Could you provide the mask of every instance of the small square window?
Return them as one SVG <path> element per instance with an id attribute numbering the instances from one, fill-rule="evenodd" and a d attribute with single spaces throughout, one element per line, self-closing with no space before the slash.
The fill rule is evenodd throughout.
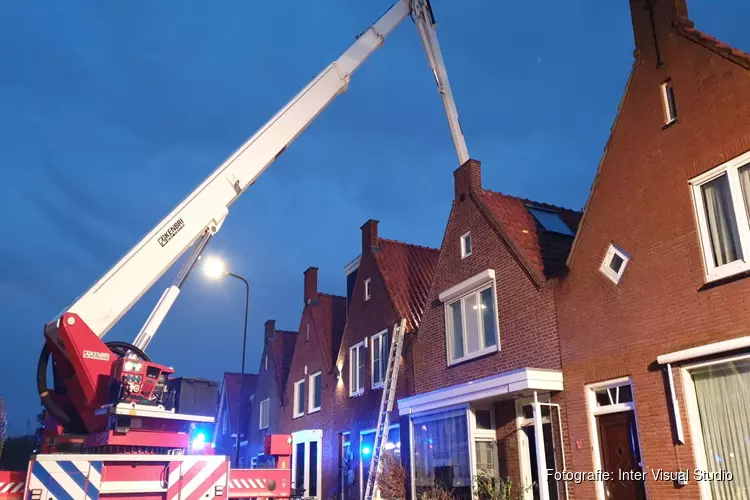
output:
<path id="1" fill-rule="evenodd" d="M 270 398 L 264 400 L 260 402 L 259 411 L 259 429 L 265 429 L 269 427 L 270 423 Z"/>
<path id="2" fill-rule="evenodd" d="M 294 410 L 293 417 L 296 418 L 303 416 L 305 412 L 305 403 L 306 399 L 305 388 L 305 379 L 302 379 L 294 383 Z"/>
<path id="3" fill-rule="evenodd" d="M 310 384 L 309 407 L 308 413 L 312 413 L 321 410 L 322 382 L 322 372 L 318 371 L 310 376 Z"/>
<path id="4" fill-rule="evenodd" d="M 364 281 L 364 300 L 366 301 L 370 299 L 371 298 L 370 287 L 371 280 L 372 279 L 368 278 Z"/>
<path id="5" fill-rule="evenodd" d="M 674 90 L 670 79 L 661 85 L 662 96 L 665 118 L 665 125 L 668 125 L 677 120 L 677 113 Z"/>
<path id="6" fill-rule="evenodd" d="M 527 207 L 529 211 L 535 218 L 543 228 L 547 231 L 569 236 L 574 236 L 574 233 L 560 217 L 559 213 L 554 211 L 532 206 Z"/>
<path id="7" fill-rule="evenodd" d="M 618 285 L 629 260 L 629 256 L 623 251 L 613 244 L 611 243 L 599 270 L 614 283 Z"/>
<path id="8" fill-rule="evenodd" d="M 467 234 L 462 235 L 460 240 L 461 246 L 461 257 L 466 258 L 472 254 L 472 243 L 471 236 L 470 232 L 465 233 Z"/>

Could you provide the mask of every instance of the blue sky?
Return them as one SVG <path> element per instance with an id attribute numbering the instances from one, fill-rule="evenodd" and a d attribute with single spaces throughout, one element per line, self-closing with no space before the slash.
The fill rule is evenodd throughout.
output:
<path id="1" fill-rule="evenodd" d="M 343 0 L 265 2 L 229 1 L 36 2 L 5 0 L 0 7 L 0 205 L 5 216 L 6 235 L 0 243 L 0 319 L 3 323 L 0 386 L 14 434 L 22 433 L 38 409 L 33 380 L 44 324 L 92 284 L 172 208 L 388 7 L 389 1 L 352 2 Z M 222 255 L 251 285 L 248 367 L 258 367 L 265 319 L 276 319 L 278 328 L 297 329 L 302 305 L 302 273 L 311 264 L 320 268 L 320 289 L 345 294 L 344 265 L 359 253 L 359 226 L 370 218 L 379 219 L 382 236 L 435 247 L 440 244 L 452 197 L 452 175 L 457 163 L 442 107 L 416 31 L 408 19 L 355 75 L 351 85 L 234 206 L 220 234 L 213 240 L 210 253 Z M 522 2 L 433 0 L 439 35 L 471 156 L 482 161 L 485 188 L 579 209 L 583 206 L 632 62 L 632 33 L 627 0 L 591 0 Z M 209 282 L 195 273 L 148 351 L 155 361 L 176 367 L 179 375 L 219 379 L 224 370 L 239 371 L 244 298 L 241 284 L 235 281 Z M 692 0 L 691 15 L 700 29 L 748 51 L 750 4 L 743 0 Z M 162 291 L 172 279 L 173 269 L 106 337 L 132 341 Z"/>

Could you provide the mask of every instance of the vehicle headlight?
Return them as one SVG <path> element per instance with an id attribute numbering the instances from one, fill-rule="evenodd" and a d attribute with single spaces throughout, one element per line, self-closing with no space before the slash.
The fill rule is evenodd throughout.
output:
<path id="1" fill-rule="evenodd" d="M 140 371 L 142 367 L 142 363 L 131 361 L 126 361 L 124 364 L 124 370 L 127 371 Z"/>

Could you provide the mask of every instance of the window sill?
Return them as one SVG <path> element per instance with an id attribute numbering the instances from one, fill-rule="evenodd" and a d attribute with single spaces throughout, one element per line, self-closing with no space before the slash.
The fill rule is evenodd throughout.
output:
<path id="1" fill-rule="evenodd" d="M 318 408 L 310 409 L 307 413 L 308 415 L 311 414 L 319 412 L 321 409 L 319 406 Z"/>
<path id="2" fill-rule="evenodd" d="M 260 431 L 268 429 L 271 426 L 267 425 L 263 427 L 259 427 L 259 429 Z"/>
<path id="3" fill-rule="evenodd" d="M 732 272 L 717 273 L 712 275 L 706 275 L 705 278 L 706 282 L 697 290 L 700 291 L 707 290 L 719 286 L 750 277 L 750 264 L 745 264 L 737 269 L 733 269 Z"/>
<path id="4" fill-rule="evenodd" d="M 294 419 L 300 418 L 304 416 L 306 414 L 302 413 L 300 414 L 294 415 L 293 418 Z"/>
<path id="5" fill-rule="evenodd" d="M 459 365 L 483 357 L 493 354 L 500 351 L 499 344 L 494 346 L 478 351 L 460 358 L 448 361 L 448 367 Z"/>
<path id="6" fill-rule="evenodd" d="M 372 384 L 371 389 L 372 390 L 376 390 L 381 389 L 384 387 L 384 383 L 380 382 L 382 383 Z"/>
<path id="7" fill-rule="evenodd" d="M 350 392 L 349 397 L 352 398 L 361 396 L 364 394 L 364 390 L 362 390 L 357 392 L 351 393 Z"/>
<path id="8" fill-rule="evenodd" d="M 677 123 L 677 118 L 674 118 L 669 122 L 665 124 L 662 128 L 662 130 L 665 130 L 671 127 Z"/>

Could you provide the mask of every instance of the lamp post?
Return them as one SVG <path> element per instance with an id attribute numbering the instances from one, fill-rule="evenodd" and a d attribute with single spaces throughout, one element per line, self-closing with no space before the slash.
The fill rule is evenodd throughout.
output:
<path id="1" fill-rule="evenodd" d="M 242 355 L 241 364 L 241 380 L 240 391 L 244 382 L 246 350 L 247 330 L 249 303 L 249 284 L 245 278 L 237 274 L 227 271 L 225 263 L 221 260 L 215 257 L 208 257 L 203 267 L 204 272 L 209 278 L 218 279 L 229 276 L 239 280 L 244 284 L 246 293 L 245 300 Z M 240 409 L 238 409 L 237 422 L 236 453 L 236 464 L 239 468 L 240 456 Z"/>

